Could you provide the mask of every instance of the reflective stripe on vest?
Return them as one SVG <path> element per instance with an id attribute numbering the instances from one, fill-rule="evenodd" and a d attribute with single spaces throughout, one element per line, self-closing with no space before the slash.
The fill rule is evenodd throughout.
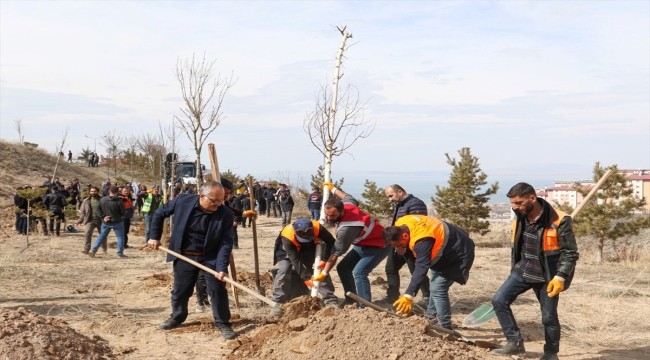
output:
<path id="1" fill-rule="evenodd" d="M 357 207 L 351 204 L 344 204 L 344 214 L 342 218 L 339 222 L 336 229 L 337 235 L 341 228 L 352 226 L 359 226 L 364 228 L 355 240 L 354 245 L 361 246 L 370 246 L 384 248 L 386 245 L 383 239 L 382 234 L 384 229 L 382 225 L 376 222 L 371 216 L 364 213 Z"/>
<path id="2" fill-rule="evenodd" d="M 281 231 L 281 236 L 291 241 L 296 247 L 299 253 L 301 249 L 301 244 L 298 240 L 296 236 L 295 230 L 292 225 L 288 225 Z M 320 240 L 318 236 L 320 232 L 320 223 L 315 220 L 311 220 L 313 226 L 314 232 L 314 244 L 318 244 Z"/>
<path id="3" fill-rule="evenodd" d="M 147 213 L 150 211 L 152 202 L 153 200 L 153 194 L 150 193 L 145 200 L 141 211 L 145 213 Z M 161 199 L 161 205 L 162 203 L 162 197 Z"/>
<path id="4" fill-rule="evenodd" d="M 543 251 L 554 251 L 559 250 L 558 234 L 559 226 L 563 218 L 571 215 L 559 210 L 555 209 L 551 207 L 556 213 L 558 217 L 549 225 L 551 226 L 545 228 L 543 236 L 543 243 L 542 245 Z M 512 238 L 511 240 L 514 244 L 516 235 L 518 224 L 517 220 L 515 220 L 512 225 Z"/>
<path id="5" fill-rule="evenodd" d="M 440 259 L 445 248 L 448 242 L 449 232 L 448 224 L 438 219 L 432 217 L 421 215 L 405 215 L 396 221 L 395 226 L 405 226 L 409 229 L 410 237 L 409 247 L 413 252 L 414 256 L 418 257 L 414 250 L 416 242 L 422 239 L 429 237 L 435 239 L 431 254 L 431 265 L 435 264 Z"/>

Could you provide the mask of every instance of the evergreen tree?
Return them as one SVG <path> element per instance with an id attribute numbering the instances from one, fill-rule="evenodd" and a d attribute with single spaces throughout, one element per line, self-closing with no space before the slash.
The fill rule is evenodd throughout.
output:
<path id="1" fill-rule="evenodd" d="M 633 197 L 633 190 L 629 185 L 627 177 L 618 170 L 616 164 L 608 167 L 614 171 L 597 192 L 581 211 L 574 221 L 574 231 L 576 236 L 591 235 L 595 237 L 598 243 L 597 261 L 602 263 L 604 246 L 609 241 L 614 250 L 618 252 L 617 243 L 619 239 L 638 234 L 640 230 L 650 227 L 650 216 L 644 215 L 634 215 L 634 210 L 640 210 L 645 204 L 645 199 Z M 597 183 L 607 169 L 600 166 L 598 161 L 594 167 L 593 181 Z M 573 211 L 572 207 L 565 204 L 558 206 L 558 208 L 569 213 Z M 589 189 L 582 189 L 576 185 L 575 190 L 585 196 L 589 193 Z"/>
<path id="2" fill-rule="evenodd" d="M 488 176 L 480 169 L 479 159 L 471 154 L 470 148 L 464 147 L 458 151 L 461 160 L 452 159 L 446 152 L 447 163 L 453 167 L 448 183 L 449 187 L 442 187 L 436 186 L 436 195 L 431 199 L 439 217 L 444 219 L 470 233 L 477 233 L 483 235 L 489 232 L 489 222 L 480 220 L 488 217 L 490 210 L 487 204 L 489 197 L 499 190 L 498 181 L 491 185 L 483 192 L 479 192 L 483 186 L 488 184 L 486 180 Z"/>
<path id="3" fill-rule="evenodd" d="M 315 175 L 311 175 L 311 180 L 310 185 L 312 189 L 322 189 L 322 185 L 324 181 L 324 168 L 321 164 L 318 168 L 317 172 Z M 334 187 L 339 188 L 343 185 L 344 182 L 344 178 L 339 179 L 341 180 L 336 181 L 332 181 Z"/>
<path id="4" fill-rule="evenodd" d="M 224 178 L 230 180 L 233 184 L 237 184 L 237 183 L 240 178 L 237 174 L 233 173 L 229 168 L 226 172 L 221 172 L 221 178 Z"/>
<path id="5" fill-rule="evenodd" d="M 364 185 L 364 191 L 362 194 L 363 200 L 359 201 L 359 208 L 363 211 L 372 216 L 376 221 L 381 221 L 391 217 L 393 209 L 392 204 L 385 194 L 385 189 L 378 187 L 375 182 L 366 179 Z"/>
<path id="6" fill-rule="evenodd" d="M 37 188 L 30 188 L 16 191 L 18 195 L 26 200 L 27 200 L 27 207 L 28 209 L 27 214 L 21 216 L 26 216 L 27 220 L 27 228 L 26 241 L 27 245 L 21 252 L 25 249 L 30 245 L 29 238 L 30 220 L 32 216 L 51 216 L 54 214 L 51 212 L 47 212 L 42 205 L 42 203 L 39 203 L 40 206 L 32 208 L 32 202 L 38 198 L 42 198 L 44 194 L 48 191 L 48 187 L 41 187 Z M 39 211 L 39 213 L 35 214 L 32 212 Z"/>

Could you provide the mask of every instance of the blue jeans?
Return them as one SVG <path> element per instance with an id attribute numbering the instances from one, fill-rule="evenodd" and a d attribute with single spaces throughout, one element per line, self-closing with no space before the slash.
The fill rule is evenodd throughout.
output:
<path id="1" fill-rule="evenodd" d="M 97 252 L 99 247 L 107 238 L 108 234 L 110 230 L 114 230 L 117 238 L 117 254 L 122 254 L 124 250 L 124 226 L 122 222 L 115 222 L 113 223 L 102 223 L 100 234 L 91 249 L 92 252 Z"/>
<path id="2" fill-rule="evenodd" d="M 427 318 L 433 318 L 438 317 L 440 326 L 448 329 L 452 329 L 451 322 L 451 306 L 448 291 L 454 281 L 446 278 L 441 274 L 434 270 L 430 270 L 430 274 L 429 289 L 430 293 L 429 302 L 426 315 Z"/>
<path id="3" fill-rule="evenodd" d="M 510 275 L 492 298 L 492 304 L 498 320 L 507 339 L 516 341 L 523 340 L 510 306 L 517 298 L 521 294 L 532 288 L 539 302 L 542 315 L 542 323 L 544 327 L 545 341 L 544 352 L 551 352 L 555 353 L 559 352 L 560 330 L 560 325 L 558 317 L 557 308 L 559 300 L 559 295 L 549 299 L 546 289 L 548 283 L 528 283 L 517 271 L 512 271 Z"/>
<path id="4" fill-rule="evenodd" d="M 310 209 L 311 217 L 312 220 L 319 220 L 320 216 L 320 209 Z"/>
<path id="5" fill-rule="evenodd" d="M 385 258 L 389 255 L 393 248 L 389 246 L 382 248 L 353 246 L 337 266 L 337 271 L 343 287 L 344 293 L 351 292 L 368 301 L 372 301 L 370 282 L 368 278 L 369 273 Z M 354 301 L 346 296 L 346 303 L 353 303 Z M 359 308 L 364 308 L 364 304 L 359 304 Z"/>
<path id="6" fill-rule="evenodd" d="M 150 227 L 153 216 L 153 214 L 146 214 L 144 215 L 145 225 L 145 242 L 147 242 L 150 238 Z"/>

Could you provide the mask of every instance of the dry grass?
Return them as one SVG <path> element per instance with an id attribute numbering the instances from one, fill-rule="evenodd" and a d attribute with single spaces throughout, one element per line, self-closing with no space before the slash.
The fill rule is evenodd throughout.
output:
<path id="1" fill-rule="evenodd" d="M 579 353 L 614 353 L 632 349 L 643 349 L 650 341 L 650 261 L 648 245 L 638 246 L 634 251 L 635 256 L 602 263 L 596 263 L 595 248 L 588 246 L 584 246 L 579 239 L 579 245 L 581 257 L 577 265 L 573 284 L 570 289 L 562 293 L 559 305 L 560 321 L 562 325 L 563 343 L 580 348 Z M 491 297 L 501 285 L 510 272 L 510 235 L 505 225 L 493 227 L 493 233 L 475 239 L 477 246 L 476 260 L 470 276 L 470 282 L 465 286 L 452 286 L 450 294 L 458 313 L 454 318 L 455 323 L 461 323 L 465 315 L 481 303 L 490 301 Z M 526 340 L 544 340 L 539 305 L 532 292 L 526 292 L 513 305 L 513 310 Z M 481 327 L 500 334 L 500 329 L 496 321 L 492 321 Z M 617 359 L 619 354 L 610 356 Z"/>

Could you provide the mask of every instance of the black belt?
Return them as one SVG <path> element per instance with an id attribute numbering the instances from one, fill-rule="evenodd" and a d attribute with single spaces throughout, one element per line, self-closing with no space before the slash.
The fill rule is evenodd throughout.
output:
<path id="1" fill-rule="evenodd" d="M 187 252 L 182 252 L 182 255 L 199 256 L 203 256 L 203 252 L 197 252 L 185 251 Z"/>

